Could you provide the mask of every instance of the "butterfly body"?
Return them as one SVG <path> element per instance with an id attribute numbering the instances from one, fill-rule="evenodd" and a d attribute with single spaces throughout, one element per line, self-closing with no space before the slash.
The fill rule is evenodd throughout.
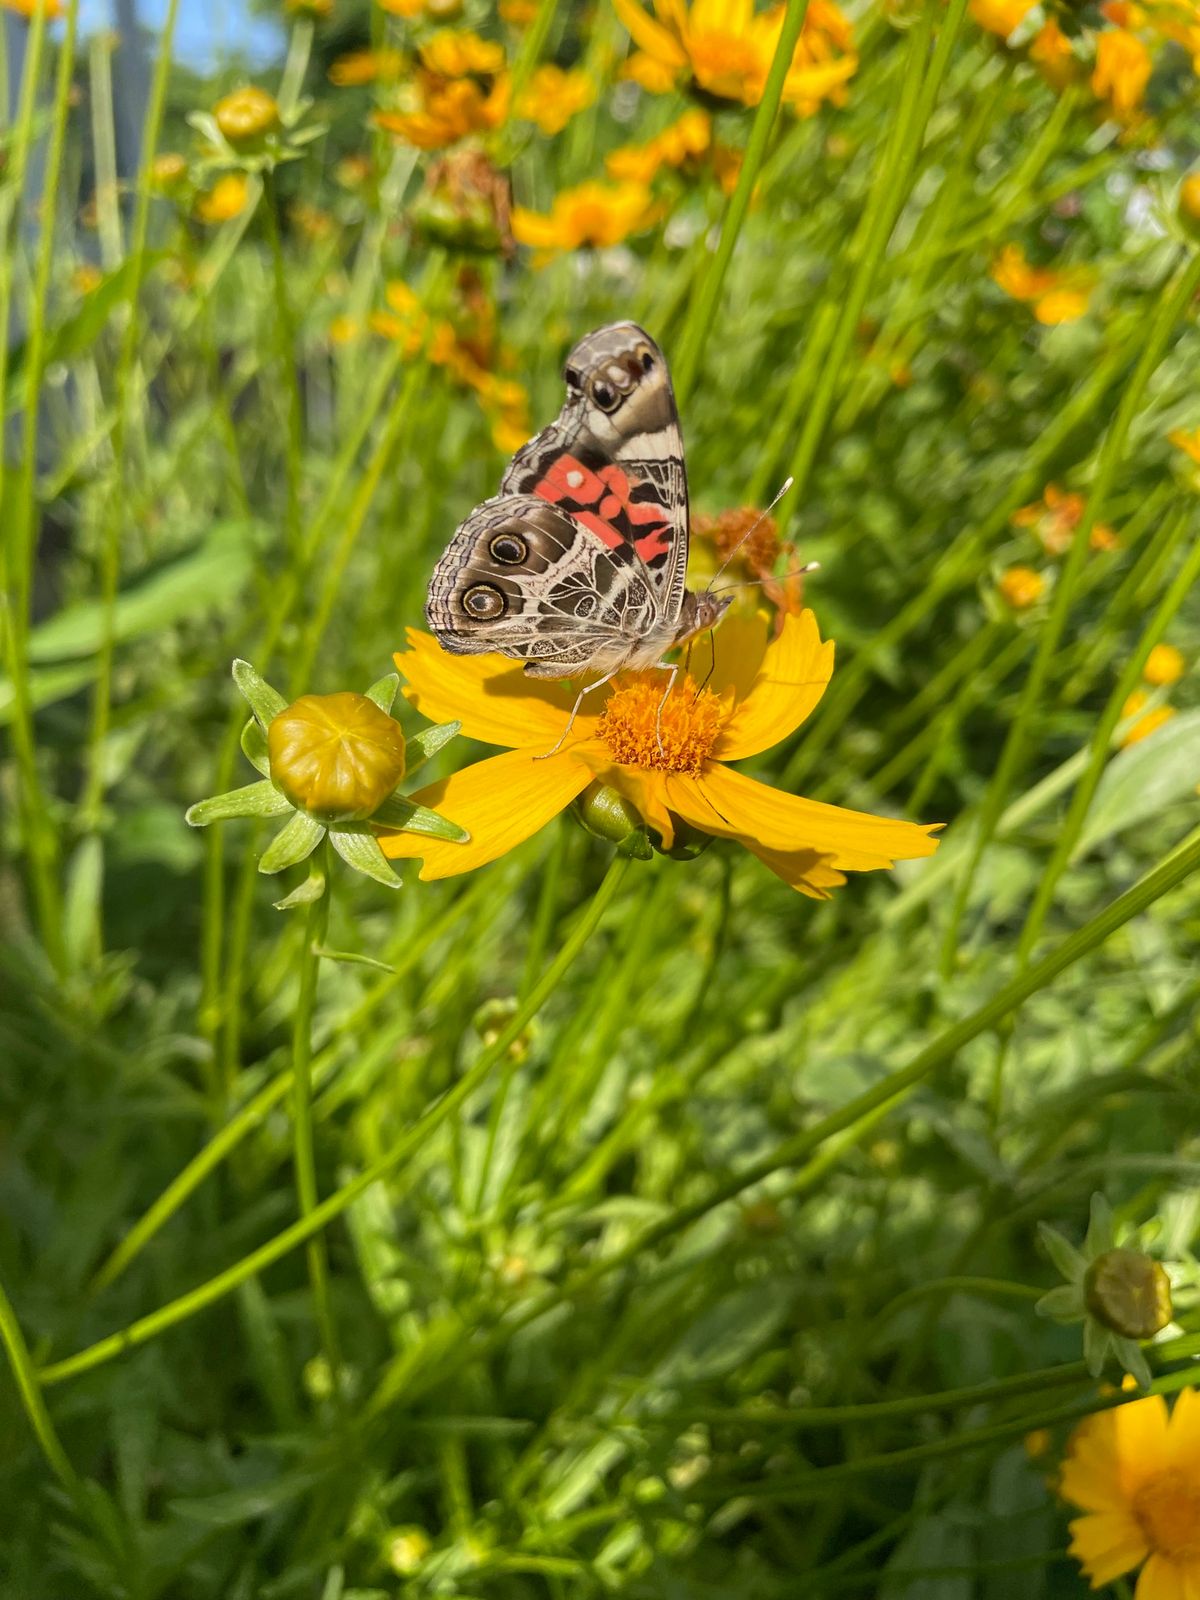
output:
<path id="1" fill-rule="evenodd" d="M 655 342 L 636 324 L 625 322 L 599 329 L 576 344 L 566 362 L 567 399 L 557 419 L 518 452 L 502 480 L 500 493 L 475 509 L 458 530 L 432 575 L 426 617 L 442 648 L 457 654 L 498 652 L 523 661 L 530 676 L 557 678 L 658 666 L 665 652 L 720 621 L 729 598 L 687 591 L 688 494 L 679 421 L 665 359 Z"/>

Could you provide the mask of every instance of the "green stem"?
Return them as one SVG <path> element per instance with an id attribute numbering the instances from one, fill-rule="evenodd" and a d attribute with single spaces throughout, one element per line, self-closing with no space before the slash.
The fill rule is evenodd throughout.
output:
<path id="1" fill-rule="evenodd" d="M 1178 321 L 1186 313 L 1200 279 L 1200 251 L 1185 262 L 1162 293 L 1154 315 L 1145 331 L 1142 354 L 1122 394 L 1100 451 L 1095 480 L 1054 593 L 1050 614 L 1038 640 L 1037 652 L 1022 691 L 999 762 L 984 801 L 972 849 L 956 891 L 944 937 L 941 962 L 943 977 L 949 976 L 957 956 L 959 932 L 980 861 L 988 847 L 1025 753 L 1028 729 L 1040 703 L 1087 554 L 1091 531 L 1107 498 L 1121 460 L 1130 428 L 1151 377 L 1159 364 Z"/>
<path id="2" fill-rule="evenodd" d="M 561 982 L 591 936 L 615 896 L 629 864 L 623 858 L 614 858 L 594 897 L 542 977 L 504 1029 L 451 1090 L 447 1091 L 386 1154 L 313 1209 L 310 1213 L 218 1275 L 148 1315 L 69 1358 L 42 1370 L 42 1384 L 59 1382 L 93 1368 L 139 1346 L 209 1306 L 317 1234 L 375 1184 L 393 1175 L 476 1090 Z"/>
<path id="3" fill-rule="evenodd" d="M 79 1480 L 58 1437 L 46 1406 L 38 1375 L 13 1308 L 4 1289 L 0 1285 L 0 1341 L 4 1346 L 21 1401 L 33 1432 L 48 1463 L 58 1479 L 73 1497 L 79 1492 Z"/>
<path id="4" fill-rule="evenodd" d="M 720 293 L 749 205 L 780 106 L 783 91 L 808 8 L 808 0 L 787 0 L 786 12 L 761 100 L 757 107 L 738 180 L 722 226 L 719 243 L 693 301 L 674 364 L 674 387 L 680 407 L 684 405 L 698 375 L 704 350 L 716 314 Z M 703 235 L 698 248 L 707 251 Z"/>
<path id="5" fill-rule="evenodd" d="M 303 470 L 304 442 L 303 401 L 296 350 L 296 335 L 287 280 L 287 271 L 278 219 L 278 188 L 273 171 L 265 178 L 262 211 L 272 265 L 276 314 L 275 327 L 278 357 L 285 387 L 286 421 L 286 516 L 287 548 L 294 556 L 300 536 L 300 495 Z"/>

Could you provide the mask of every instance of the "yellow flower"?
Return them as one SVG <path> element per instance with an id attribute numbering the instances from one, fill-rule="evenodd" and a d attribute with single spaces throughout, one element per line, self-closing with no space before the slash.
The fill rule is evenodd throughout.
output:
<path id="1" fill-rule="evenodd" d="M 407 19 L 412 19 L 421 15 L 425 5 L 425 0 L 376 0 L 382 10 L 390 14 Z"/>
<path id="2" fill-rule="evenodd" d="M 196 202 L 196 213 L 200 220 L 210 225 L 227 221 L 241 214 L 247 203 L 249 191 L 248 179 L 241 173 L 231 173 L 221 176 L 208 192 L 199 196 Z"/>
<path id="3" fill-rule="evenodd" d="M 367 696 L 349 692 L 303 696 L 278 714 L 267 727 L 271 779 L 293 805 L 324 821 L 364 819 L 376 811 L 404 777 L 406 748 L 400 725 Z"/>
<path id="4" fill-rule="evenodd" d="M 6 9 L 26 18 L 33 19 L 43 0 L 0 0 L 0 9 Z M 44 12 L 47 20 L 55 20 L 63 14 L 62 0 L 44 0 Z"/>
<path id="5" fill-rule="evenodd" d="M 489 89 L 471 77 L 449 80 L 426 74 L 419 85 L 420 102 L 416 109 L 376 112 L 373 119 L 375 124 L 413 146 L 425 150 L 441 149 L 471 134 L 490 131 L 503 123 L 508 114 L 510 85 L 507 76 L 498 77 Z"/>
<path id="6" fill-rule="evenodd" d="M 716 637 L 714 671 L 699 689 L 689 676 L 676 686 L 664 705 L 663 673 L 621 673 L 600 705 L 581 711 L 564 741 L 573 695 L 558 685 L 528 678 L 519 664 L 498 655 L 451 656 L 426 635 L 410 630 L 408 652 L 395 657 L 409 684 L 405 695 L 427 715 L 451 706 L 466 736 L 508 748 L 429 787 L 416 802 L 441 805 L 473 835 L 471 843 L 451 851 L 435 841 L 381 838 L 385 854 L 423 856 L 422 878 L 434 879 L 482 866 L 521 844 L 597 780 L 619 792 L 670 849 L 681 827 L 740 841 L 790 886 L 811 897 L 826 898 L 847 872 L 887 868 L 897 860 L 928 856 L 937 848 L 929 827 L 864 814 L 782 793 L 725 765 L 760 753 L 790 735 L 815 708 L 833 671 L 833 644 L 822 642 L 812 612 L 787 617 L 779 637 L 767 645 L 763 618 L 728 618 Z"/>
<path id="7" fill-rule="evenodd" d="M 1181 651 L 1173 645 L 1161 643 L 1154 646 L 1148 655 L 1142 674 L 1144 681 L 1153 686 L 1166 686 L 1174 683 L 1182 677 L 1186 670 L 1186 661 Z"/>
<path id="8" fill-rule="evenodd" d="M 1088 1418 L 1074 1431 L 1058 1484 L 1063 1497 L 1086 1513 L 1070 1523 L 1072 1553 L 1096 1589 L 1106 1585 L 1144 1564 L 1136 1587 L 1136 1600 L 1189 1600 L 1200 1591 L 1200 1396 L 1194 1388 L 1180 1390 L 1170 1415 L 1163 1397 L 1151 1395 Z"/>
<path id="9" fill-rule="evenodd" d="M 1189 456 L 1196 464 L 1200 466 L 1200 426 L 1190 432 L 1180 429 L 1172 430 L 1168 435 L 1169 442 Z"/>
<path id="10" fill-rule="evenodd" d="M 467 30 L 441 29 L 422 44 L 419 52 L 422 64 L 430 72 L 442 77 L 451 79 L 472 76 L 494 76 L 503 70 L 505 63 L 504 46 L 492 41 L 486 41 L 477 34 Z"/>
<path id="11" fill-rule="evenodd" d="M 1115 116 L 1126 118 L 1139 106 L 1152 69 L 1152 60 L 1147 46 L 1134 34 L 1123 28 L 1113 28 L 1102 31 L 1097 39 L 1096 62 L 1091 81 L 1092 91 L 1100 98 L 1108 98 Z"/>
<path id="12" fill-rule="evenodd" d="M 712 147 L 712 121 L 707 112 L 694 107 L 645 144 L 624 146 L 612 152 L 606 159 L 606 168 L 610 176 L 617 180 L 648 184 L 663 166 L 679 168 L 704 156 Z"/>
<path id="13" fill-rule="evenodd" d="M 337 87 L 352 87 L 363 86 L 379 80 L 393 80 L 399 77 L 404 65 L 404 58 L 399 51 L 388 49 L 355 51 L 343 55 L 334 60 L 328 70 L 328 78 Z"/>
<path id="14" fill-rule="evenodd" d="M 1087 313 L 1093 280 L 1090 273 L 1080 267 L 1061 271 L 1030 266 L 1020 245 L 1006 245 L 991 268 L 991 278 L 1007 293 L 1016 299 L 1033 304 L 1035 317 L 1044 324 L 1058 324 L 1075 320 Z"/>
<path id="15" fill-rule="evenodd" d="M 155 157 L 151 167 L 150 177 L 151 185 L 161 193 L 170 194 L 182 187 L 188 176 L 188 165 L 186 159 L 178 152 L 161 152 Z"/>
<path id="16" fill-rule="evenodd" d="M 1070 40 L 1054 18 L 1050 18 L 1041 28 L 1031 43 L 1029 49 L 1029 57 L 1039 69 L 1044 77 L 1053 87 L 1060 89 L 1073 79 L 1075 68 L 1075 57 Z"/>
<path id="17" fill-rule="evenodd" d="M 1200 171 L 1192 173 L 1185 177 L 1180 187 L 1178 202 L 1179 212 L 1186 223 L 1195 224 L 1200 223 Z"/>
<path id="18" fill-rule="evenodd" d="M 1042 500 L 1020 508 L 1010 519 L 1015 526 L 1034 528 L 1046 552 L 1053 556 L 1063 555 L 1070 547 L 1075 530 L 1087 509 L 1085 497 L 1081 493 L 1064 491 L 1053 483 L 1048 483 L 1044 491 Z M 1093 550 L 1103 551 L 1119 548 L 1120 542 L 1110 525 L 1097 522 L 1090 531 L 1089 544 Z"/>
<path id="19" fill-rule="evenodd" d="M 1128 746 L 1140 741 L 1156 731 L 1176 715 L 1174 708 L 1162 705 L 1140 717 L 1121 739 L 1122 746 Z M 1122 707 L 1121 721 L 1136 716 L 1147 703 L 1149 697 L 1143 690 L 1135 690 L 1127 698 Z"/>
<path id="20" fill-rule="evenodd" d="M 596 87 L 589 74 L 579 69 L 564 70 L 552 64 L 544 64 L 536 69 L 517 104 L 517 115 L 535 123 L 544 135 L 551 138 L 564 128 L 573 116 L 593 102 L 596 96 Z"/>
<path id="21" fill-rule="evenodd" d="M 268 92 L 255 86 L 243 86 L 219 101 L 214 109 L 215 120 L 220 131 L 231 144 L 240 145 L 260 139 L 278 127 L 280 119 L 278 103 Z"/>
<path id="22" fill-rule="evenodd" d="M 969 0 L 969 11 L 974 20 L 983 28 L 1005 39 L 1017 28 L 1034 5 L 1037 0 Z"/>
<path id="23" fill-rule="evenodd" d="M 754 105 L 760 101 L 783 25 L 785 6 L 776 5 L 757 13 L 752 0 L 670 0 L 654 0 L 653 16 L 638 0 L 613 0 L 615 9 L 639 49 L 627 66 L 628 75 L 652 92 L 666 92 L 681 84 L 690 84 L 718 98 Z M 783 99 L 804 116 L 815 112 L 823 100 L 842 103 L 845 83 L 857 69 L 857 56 L 852 53 L 853 28 L 832 0 L 811 0 L 785 81 Z"/>
<path id="24" fill-rule="evenodd" d="M 1002 598 L 1014 610 L 1025 610 L 1035 605 L 1042 596 L 1045 589 L 1045 579 L 1035 570 L 1023 565 L 1014 565 L 1006 570 L 999 579 L 998 586 Z"/>
<path id="25" fill-rule="evenodd" d="M 648 228 L 660 214 L 645 186 L 631 182 L 608 185 L 590 181 L 557 194 L 549 216 L 515 206 L 512 215 L 512 233 L 517 241 L 544 251 L 569 251 L 585 246 L 600 248 L 616 245 L 632 234 Z"/>

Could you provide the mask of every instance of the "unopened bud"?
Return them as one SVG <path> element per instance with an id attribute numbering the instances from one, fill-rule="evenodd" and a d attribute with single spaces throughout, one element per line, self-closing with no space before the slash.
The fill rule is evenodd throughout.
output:
<path id="1" fill-rule="evenodd" d="M 1103 1253 L 1090 1264 L 1084 1279 L 1084 1299 L 1088 1312 L 1107 1329 L 1125 1338 L 1140 1340 L 1151 1338 L 1171 1321 L 1172 1307 L 1169 1278 L 1163 1266 L 1140 1252 L 1123 1248 L 1114 1248 Z"/>
<path id="2" fill-rule="evenodd" d="M 299 808 L 324 821 L 365 820 L 388 798 L 405 773 L 405 740 L 399 725 L 367 696 L 343 691 L 328 695 L 304 695 L 273 719 L 267 731 L 271 781 Z"/>
<path id="3" fill-rule="evenodd" d="M 188 165 L 186 159 L 178 152 L 162 152 L 156 156 L 152 164 L 150 176 L 152 187 L 161 194 L 174 194 L 185 184 L 188 176 Z"/>
<path id="4" fill-rule="evenodd" d="M 220 100 L 214 109 L 214 116 L 221 133 L 232 144 L 239 147 L 260 140 L 279 126 L 280 117 L 278 104 L 268 92 L 256 86 L 243 86 Z"/>
<path id="5" fill-rule="evenodd" d="M 574 804 L 575 814 L 584 827 L 595 836 L 617 845 L 618 853 L 642 860 L 650 859 L 652 851 L 641 816 L 633 805 L 615 789 L 598 781 L 593 781 Z"/>

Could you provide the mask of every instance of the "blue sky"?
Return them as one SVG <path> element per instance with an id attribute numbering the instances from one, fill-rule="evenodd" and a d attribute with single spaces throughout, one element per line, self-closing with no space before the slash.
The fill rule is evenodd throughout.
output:
<path id="1" fill-rule="evenodd" d="M 176 53 L 199 66 L 211 65 L 233 49 L 249 53 L 256 61 L 267 62 L 278 58 L 282 49 L 282 36 L 278 26 L 266 18 L 251 16 L 242 0 L 180 0 L 176 37 Z M 80 24 L 84 33 L 113 24 L 112 0 L 80 0 Z M 168 0 L 137 0 L 138 15 L 149 29 L 160 27 L 167 9 Z"/>

